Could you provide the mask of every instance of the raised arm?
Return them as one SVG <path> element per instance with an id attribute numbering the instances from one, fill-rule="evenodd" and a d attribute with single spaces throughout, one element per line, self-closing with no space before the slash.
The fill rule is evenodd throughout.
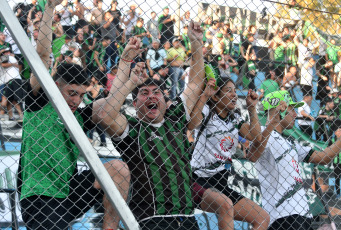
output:
<path id="1" fill-rule="evenodd" d="M 190 115 L 191 120 L 189 122 L 187 126 L 188 129 L 191 130 L 195 129 L 197 127 L 201 124 L 203 119 L 203 115 L 202 112 L 205 105 L 210 98 L 212 96 L 216 94 L 219 88 L 215 89 L 216 86 L 215 85 L 216 80 L 212 78 L 207 82 L 204 92 L 201 95 L 199 99 L 193 109 Z"/>
<path id="2" fill-rule="evenodd" d="M 244 123 L 241 127 L 240 131 L 238 132 L 242 135 L 241 136 L 251 141 L 255 141 L 256 140 L 261 141 L 261 129 L 258 116 L 256 107 L 258 102 L 258 94 L 250 89 L 247 96 L 246 100 L 247 108 L 249 113 L 250 119 L 250 124 Z"/>
<path id="3" fill-rule="evenodd" d="M 41 23 L 38 36 L 37 48 L 37 52 L 39 55 L 46 68 L 49 69 L 49 65 L 48 64 L 51 52 L 52 52 L 51 48 L 52 36 L 53 31 L 52 30 L 53 14 L 53 10 L 55 6 L 61 3 L 61 0 L 48 0 L 47 4 L 45 5 L 45 9 Z M 30 82 L 32 89 L 33 94 L 36 95 L 41 87 L 36 77 L 32 74 L 31 73 Z"/>
<path id="4" fill-rule="evenodd" d="M 201 94 L 204 87 L 204 79 L 205 75 L 204 66 L 204 61 L 202 48 L 202 44 L 203 32 L 199 23 L 192 21 L 189 26 L 188 32 L 188 36 L 190 40 L 192 48 L 190 48 L 194 51 L 192 56 L 189 75 L 189 81 L 188 86 L 185 90 L 183 94 L 185 101 L 187 109 L 188 114 L 192 114 L 191 113 Z"/>
<path id="5" fill-rule="evenodd" d="M 246 158 L 252 162 L 256 162 L 261 156 L 263 153 L 265 149 L 270 136 L 273 130 L 275 130 L 278 125 L 280 125 L 280 114 L 278 113 L 285 111 L 287 107 L 287 104 L 283 101 L 281 101 L 279 105 L 274 109 L 270 109 L 268 117 L 270 118 L 267 124 L 267 126 L 263 131 L 260 140 L 256 139 L 253 141 L 249 151 L 247 155 L 246 154 Z"/>

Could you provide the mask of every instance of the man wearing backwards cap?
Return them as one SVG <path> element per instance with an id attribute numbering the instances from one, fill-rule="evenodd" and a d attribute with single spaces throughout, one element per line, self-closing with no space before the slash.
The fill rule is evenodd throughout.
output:
<path id="1" fill-rule="evenodd" d="M 282 136 L 282 132 L 287 129 L 292 129 L 295 123 L 296 113 L 294 109 L 303 106 L 302 102 L 294 103 L 287 91 L 277 91 L 267 95 L 262 103 L 267 114 L 268 118 L 267 128 L 262 127 L 262 141 L 254 141 L 247 156 L 252 162 L 256 162 L 255 166 L 259 174 L 259 178 L 263 199 L 263 207 L 270 215 L 270 230 L 296 230 L 311 229 L 311 225 L 312 217 L 309 213 L 309 207 L 303 187 L 303 182 L 300 173 L 298 162 L 307 162 L 312 163 L 327 164 L 340 152 L 341 146 L 341 139 L 337 141 L 331 146 L 322 151 L 315 151 L 307 146 L 302 146 L 295 141 L 287 139 Z"/>

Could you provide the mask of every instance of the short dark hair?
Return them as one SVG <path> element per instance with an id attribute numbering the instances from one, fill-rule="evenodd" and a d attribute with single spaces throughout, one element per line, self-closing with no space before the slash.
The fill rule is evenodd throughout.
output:
<path id="1" fill-rule="evenodd" d="M 108 36 L 104 36 L 102 40 L 103 41 L 107 40 L 111 40 L 112 39 Z"/>
<path id="2" fill-rule="evenodd" d="M 132 92 L 133 101 L 135 101 L 137 97 L 139 91 L 142 87 L 154 85 L 159 87 L 162 93 L 164 94 L 164 88 L 165 90 L 164 82 L 162 81 L 151 78 L 148 78 L 144 83 L 136 87 Z"/>
<path id="3" fill-rule="evenodd" d="M 85 85 L 89 86 L 89 80 L 86 73 L 82 67 L 76 64 L 62 63 L 57 68 L 57 72 L 55 76 L 54 75 L 54 80 L 57 81 L 61 80 L 68 84 Z"/>

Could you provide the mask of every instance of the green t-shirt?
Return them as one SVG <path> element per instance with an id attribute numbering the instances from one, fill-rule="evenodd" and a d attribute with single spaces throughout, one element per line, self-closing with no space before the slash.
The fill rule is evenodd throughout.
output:
<path id="1" fill-rule="evenodd" d="M 0 46 L 0 50 L 4 48 L 10 48 L 10 49 L 12 53 L 12 48 L 10 44 L 11 43 L 5 42 L 4 42 L 3 46 L 1 43 Z"/>
<path id="2" fill-rule="evenodd" d="M 189 150 L 189 143 L 186 137 L 186 128 L 187 122 L 185 108 L 183 102 L 178 98 L 167 110 L 164 118 L 164 122 L 152 125 L 127 115 L 129 126 L 129 130 L 119 138 L 113 140 L 115 146 L 127 163 L 132 175 L 132 197 L 129 205 L 135 217 L 139 220 L 153 216 L 180 215 L 189 215 L 193 214 L 194 209 L 191 190 L 192 182 L 192 175 L 190 163 L 191 157 Z"/>
<path id="3" fill-rule="evenodd" d="M 328 55 L 329 60 L 331 60 L 332 61 L 334 65 L 338 63 L 338 55 L 337 53 L 338 51 L 332 47 L 328 47 L 326 51 Z"/>
<path id="4" fill-rule="evenodd" d="M 288 59 L 289 64 L 293 66 L 296 66 L 298 59 L 298 58 L 296 54 L 296 45 L 292 42 L 287 46 L 287 50 L 286 54 Z"/>
<path id="5" fill-rule="evenodd" d="M 277 82 L 273 80 L 269 79 L 266 80 L 261 84 L 260 89 L 263 89 L 264 91 L 264 97 L 268 94 L 279 90 L 280 88 Z"/>
<path id="6" fill-rule="evenodd" d="M 26 98 L 25 102 L 26 110 L 24 114 L 21 155 L 18 173 L 18 187 L 21 192 L 21 199 L 36 195 L 41 195 L 58 198 L 66 198 L 69 194 L 69 184 L 71 176 L 76 172 L 77 162 L 79 151 L 77 147 L 71 139 L 62 121 L 41 89 L 37 97 L 30 93 Z M 90 105 L 85 108 L 77 110 L 74 114 L 80 125 L 83 127 L 86 121 L 87 125 L 92 112 L 92 106 Z"/>
<path id="7" fill-rule="evenodd" d="M 282 46 L 278 46 L 275 50 L 274 55 L 276 63 L 275 65 L 278 66 L 283 66 L 285 65 L 284 61 L 285 63 L 285 48 Z"/>
<path id="8" fill-rule="evenodd" d="M 97 43 L 95 46 L 94 51 L 91 56 L 91 58 L 90 63 L 91 61 L 94 67 L 98 67 L 98 66 L 95 60 L 94 59 L 95 51 L 99 52 L 98 53 L 98 59 L 101 65 L 103 64 L 104 58 L 106 51 L 107 50 L 103 47 L 102 43 Z"/>
<path id="9" fill-rule="evenodd" d="M 61 50 L 62 46 L 65 44 L 65 39 L 66 35 L 65 34 L 61 36 L 62 37 L 57 38 L 52 41 L 52 52 L 55 59 L 56 59 L 60 56 L 61 52 Z"/>

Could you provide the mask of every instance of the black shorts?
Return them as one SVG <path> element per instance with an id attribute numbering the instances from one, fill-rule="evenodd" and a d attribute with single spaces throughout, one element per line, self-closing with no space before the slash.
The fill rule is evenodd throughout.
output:
<path id="1" fill-rule="evenodd" d="M 199 226 L 198 226 L 196 218 L 194 216 L 192 217 L 175 216 L 173 217 L 156 217 L 145 220 L 140 222 L 141 229 L 144 230 L 199 230 Z"/>
<path id="2" fill-rule="evenodd" d="M 281 218 L 274 221 L 268 229 L 269 230 L 312 230 L 311 223 L 312 225 L 312 219 L 307 217 L 301 216 L 296 214 L 294 215 L 293 215 Z"/>
<path id="3" fill-rule="evenodd" d="M 102 190 L 95 189 L 93 185 L 95 178 L 90 170 L 86 170 L 74 176 L 70 183 L 70 195 L 66 198 L 56 198 L 44 196 L 31 196 L 20 201 L 22 216 L 27 229 L 47 229 L 56 230 L 67 229 L 71 221 L 79 217 L 89 210 L 93 205 L 101 201 L 103 194 Z"/>
<path id="4" fill-rule="evenodd" d="M 229 198 L 230 198 L 233 203 L 233 205 L 237 204 L 241 199 L 245 198 L 244 196 L 228 187 L 228 178 L 230 175 L 230 171 L 226 170 L 224 170 L 220 172 L 211 177 L 197 177 L 194 173 L 193 177 L 198 184 L 207 189 L 210 188 L 214 188 L 221 192 Z"/>
<path id="5" fill-rule="evenodd" d="M 21 79 L 13 79 L 6 84 L 3 95 L 7 98 L 7 100 L 12 102 L 13 101 L 20 102 L 22 99 L 24 95 L 24 93 L 22 81 Z"/>

